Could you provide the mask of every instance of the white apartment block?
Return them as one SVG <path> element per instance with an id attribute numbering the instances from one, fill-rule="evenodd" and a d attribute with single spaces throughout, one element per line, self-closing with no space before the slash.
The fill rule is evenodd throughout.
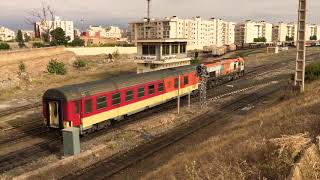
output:
<path id="1" fill-rule="evenodd" d="M 318 25 L 313 24 L 309 25 L 308 23 L 306 33 L 306 40 L 320 40 L 320 26 Z M 316 39 L 311 39 L 313 38 L 310 38 L 314 36 L 316 36 Z"/>
<path id="2" fill-rule="evenodd" d="M 188 44 L 188 50 L 199 49 L 203 49 L 204 46 L 220 46 L 234 44 L 234 33 L 235 23 L 230 22 L 226 22 L 220 19 L 203 20 L 199 17 L 195 17 L 191 19 L 181 19 L 175 16 L 158 20 L 152 19 L 149 23 L 147 20 L 136 22 L 130 23 L 131 41 L 135 43 L 140 40 L 147 39 L 186 39 Z"/>
<path id="3" fill-rule="evenodd" d="M 273 41 L 276 42 L 281 42 L 279 43 L 290 41 L 296 41 L 297 39 L 298 26 L 297 24 L 289 23 L 290 24 L 282 23 L 282 22 L 273 26 Z M 319 25 L 311 24 L 307 24 L 306 31 L 306 39 L 307 41 L 311 40 L 320 40 L 320 27 Z M 316 36 L 316 39 L 313 39 L 311 38 L 315 36 Z M 288 39 L 289 37 L 289 41 Z"/>
<path id="4" fill-rule="evenodd" d="M 273 42 L 279 42 L 281 43 L 291 41 L 296 41 L 297 37 L 297 24 L 290 23 L 288 24 L 281 22 L 280 23 L 273 25 L 273 33 L 272 38 Z"/>
<path id="5" fill-rule="evenodd" d="M 238 45 L 253 43 L 256 43 L 256 39 L 259 38 L 266 38 L 266 43 L 271 43 L 272 41 L 272 25 L 273 24 L 262 21 L 260 22 L 254 22 L 249 20 L 243 23 L 238 23 L 235 28 L 235 43 Z"/>
<path id="6" fill-rule="evenodd" d="M 55 29 L 57 28 L 61 28 L 64 30 L 66 37 L 70 37 L 71 40 L 70 41 L 74 40 L 74 25 L 73 21 L 64 21 L 59 18 L 60 17 L 55 17 L 53 21 L 49 21 L 37 22 L 35 24 L 35 34 L 37 38 L 40 38 L 42 34 L 46 32 L 48 30 L 50 30 L 50 32 Z"/>
<path id="7" fill-rule="evenodd" d="M 0 27 L 0 41 L 10 41 L 15 39 L 15 32 L 9 29 L 4 27 Z"/>
<path id="8" fill-rule="evenodd" d="M 91 36 L 97 36 L 97 35 L 103 38 L 107 38 L 120 39 L 122 36 L 122 32 L 120 28 L 115 26 L 112 26 L 105 28 L 101 26 L 89 26 L 89 27 L 87 31 L 90 37 Z"/>

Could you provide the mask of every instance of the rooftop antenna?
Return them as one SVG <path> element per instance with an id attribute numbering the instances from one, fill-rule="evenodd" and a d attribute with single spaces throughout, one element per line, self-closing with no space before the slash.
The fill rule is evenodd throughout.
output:
<path id="1" fill-rule="evenodd" d="M 150 6 L 151 0 L 147 0 L 148 4 L 147 14 L 148 12 L 147 17 L 147 21 L 150 22 Z"/>

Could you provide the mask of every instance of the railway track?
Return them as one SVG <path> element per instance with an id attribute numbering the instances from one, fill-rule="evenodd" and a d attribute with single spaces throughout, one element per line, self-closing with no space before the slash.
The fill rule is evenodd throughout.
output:
<path id="1" fill-rule="evenodd" d="M 46 141 L 39 143 L 30 147 L 24 148 L 14 152 L 7 154 L 3 156 L 0 156 L 0 173 L 3 173 L 9 170 L 26 164 L 36 160 L 36 159 L 46 157 L 44 156 L 49 155 L 53 153 L 59 154 L 60 152 L 60 148 L 56 148 L 60 146 L 54 145 L 56 143 L 61 143 L 61 136 L 59 135 L 52 135 L 52 137 L 48 137 Z"/>
<path id="2" fill-rule="evenodd" d="M 173 144 L 206 127 L 219 120 L 222 121 L 231 118 L 231 115 L 227 115 L 223 112 L 227 111 L 238 112 L 249 104 L 253 104 L 257 102 L 261 99 L 270 95 L 280 90 L 281 86 L 276 83 L 272 84 L 254 93 L 251 93 L 240 98 L 230 103 L 223 105 L 220 112 L 206 112 L 198 117 L 191 120 L 190 123 L 184 124 L 168 133 L 167 133 L 156 138 L 151 141 L 146 143 L 123 154 L 121 153 L 115 155 L 111 157 L 80 171 L 62 178 L 63 179 L 88 179 L 92 178 L 97 179 L 105 179 L 109 178 L 113 175 L 127 168 L 159 151 Z"/>
<path id="3" fill-rule="evenodd" d="M 26 105 L 13 108 L 1 111 L 0 112 L 0 118 L 13 114 L 19 112 L 24 111 L 35 108 L 40 107 L 41 107 L 42 103 L 38 102 L 37 103 L 31 104 Z"/>
<path id="4" fill-rule="evenodd" d="M 25 138 L 37 136 L 48 132 L 48 130 L 43 124 L 39 124 L 39 125 L 33 127 L 27 130 L 25 130 L 22 132 L 12 133 L 12 135 L 10 135 L 10 137 L 1 138 L 0 142 L 0 146 L 4 145 L 8 145 L 20 142 L 24 140 Z"/>
<path id="5" fill-rule="evenodd" d="M 57 136 L 43 143 L 8 154 L 4 156 L 0 157 L 0 173 L 2 173 L 13 168 L 27 164 L 29 162 L 45 156 L 52 153 L 60 153 L 57 147 L 52 149 L 50 144 L 61 143 L 60 139 L 58 139 L 62 136 Z M 253 82 L 249 82 L 243 79 L 241 79 L 225 84 L 237 84 L 237 88 L 243 87 L 243 91 L 236 90 L 236 91 L 225 86 L 217 87 L 217 89 L 212 89 L 208 91 L 208 96 L 212 96 L 211 101 L 216 100 L 223 97 L 229 96 L 252 89 L 256 86 L 263 84 L 262 81 Z M 124 125 L 131 123 L 144 117 L 152 116 L 155 112 L 160 112 L 167 109 L 168 110 L 176 107 L 176 103 L 171 101 L 167 103 L 162 106 L 153 108 L 142 113 L 129 117 L 125 121 L 121 122 L 114 127 L 114 130 Z M 246 79 L 250 79 L 254 77 L 259 76 L 259 74 L 265 74 L 268 69 L 271 69 L 270 73 L 275 70 L 283 67 L 284 62 L 280 62 L 269 65 L 265 65 L 250 69 L 247 73 L 250 76 Z M 97 132 L 90 136 L 83 139 L 85 141 L 89 141 L 89 140 L 106 133 L 110 131 L 110 129 Z M 65 177 L 67 179 L 74 177 L 78 177 L 84 173 L 91 172 L 92 169 L 87 169 L 79 173 L 75 174 Z M 256 101 L 267 94 L 262 95 L 252 96 L 253 99 L 243 98 L 248 99 L 246 103 L 250 101 Z M 235 109 L 235 111 L 239 111 L 243 105 L 239 105 Z M 319 57 L 318 53 L 308 57 L 309 58 Z M 108 163 L 109 160 L 111 164 L 111 159 L 100 162 L 103 163 Z M 118 163 L 113 160 L 112 161 L 115 167 Z M 10 114 L 8 111 L 6 113 L 2 113 L 3 116 Z M 277 78 L 272 80 L 268 79 L 265 81 L 276 81 Z M 168 144 L 165 146 L 161 145 L 162 149 L 163 148 L 169 145 Z M 192 102 L 197 101 L 195 97 Z M 231 106 L 235 107 L 235 105 L 229 105 L 231 110 Z M 112 170 L 118 172 L 122 169 L 118 170 Z M 218 117 L 219 114 L 214 114 Z M 205 117 L 200 117 L 201 120 Z M 12 114 L 16 112 L 11 111 Z M 181 138 L 175 138 L 180 140 Z M 293 60 L 288 60 L 289 62 Z M 110 164 L 108 166 L 112 167 Z M 10 140 L 6 140 L 7 142 Z M 115 158 L 115 156 L 111 158 Z M 27 107 L 24 108 L 28 109 Z"/>

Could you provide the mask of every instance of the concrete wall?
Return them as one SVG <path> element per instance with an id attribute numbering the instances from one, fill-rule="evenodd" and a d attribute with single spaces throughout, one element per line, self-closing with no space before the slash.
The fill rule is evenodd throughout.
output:
<path id="1" fill-rule="evenodd" d="M 112 53 L 118 50 L 120 54 L 137 54 L 137 47 L 87 47 L 83 48 L 66 48 L 67 51 L 70 51 L 74 53 L 79 56 L 88 55 L 94 55 L 107 54 Z"/>
<path id="2" fill-rule="evenodd" d="M 41 48 L 27 49 L 15 50 L 3 51 L 1 52 L 0 50 L 0 67 L 6 65 L 14 64 L 22 61 L 26 61 L 31 60 L 35 58 L 47 57 L 50 56 L 54 57 L 54 56 L 65 52 L 65 51 L 64 47 L 50 47 L 48 48 Z"/>

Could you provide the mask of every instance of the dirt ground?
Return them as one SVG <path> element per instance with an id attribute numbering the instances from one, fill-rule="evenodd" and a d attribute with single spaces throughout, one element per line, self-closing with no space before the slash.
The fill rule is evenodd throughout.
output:
<path id="1" fill-rule="evenodd" d="M 6 89 L 0 91 L 0 98 L 1 106 L 5 108 L 16 105 L 16 101 L 20 101 L 35 102 L 40 101 L 43 94 L 47 89 L 52 88 L 59 87 L 64 85 L 68 85 L 80 83 L 102 79 L 121 74 L 126 73 L 136 73 L 135 64 L 132 56 L 127 56 L 123 55 L 113 63 L 109 63 L 104 55 L 100 55 L 98 56 L 87 56 L 77 57 L 77 59 L 84 60 L 88 62 L 88 67 L 81 69 L 76 69 L 71 65 L 67 65 L 67 75 L 62 76 L 49 74 L 44 72 L 41 76 L 36 77 L 31 80 L 27 80 L 21 83 L 19 87 Z"/>

